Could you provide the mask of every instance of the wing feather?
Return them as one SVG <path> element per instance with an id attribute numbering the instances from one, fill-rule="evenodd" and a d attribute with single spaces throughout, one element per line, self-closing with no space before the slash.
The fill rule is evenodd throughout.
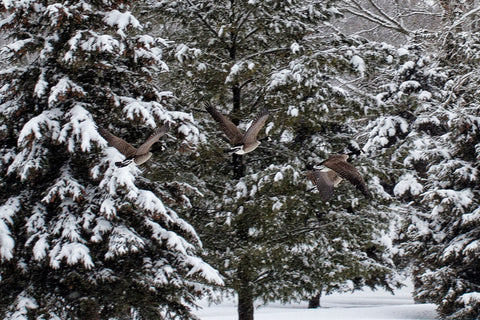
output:
<path id="1" fill-rule="evenodd" d="M 226 117 L 217 110 L 209 103 L 205 103 L 205 108 L 206 110 L 220 126 L 222 131 L 223 131 L 230 141 L 231 145 L 236 145 L 241 144 L 243 139 L 243 135 L 240 131 L 235 124 L 234 124 Z"/>
<path id="2" fill-rule="evenodd" d="M 115 148 L 127 158 L 133 157 L 136 153 L 137 149 L 130 144 L 124 140 L 114 135 L 104 128 L 102 127 L 98 127 L 98 131 L 100 134 L 109 144 Z"/>
<path id="3" fill-rule="evenodd" d="M 170 130 L 170 125 L 167 123 L 157 129 L 136 151 L 136 155 L 142 155 L 148 153 L 153 144 L 159 140 L 164 134 Z"/>
<path id="4" fill-rule="evenodd" d="M 329 175 L 327 172 L 325 172 L 317 170 L 312 170 L 307 172 L 307 178 L 309 178 L 316 186 L 323 200 L 326 201 L 332 198 L 334 194 L 334 184 Z"/>
<path id="5" fill-rule="evenodd" d="M 347 180 L 363 193 L 366 197 L 370 198 L 371 195 L 362 177 L 356 168 L 351 164 L 347 162 L 345 156 L 334 156 L 321 163 L 326 167 L 330 168 L 338 174 L 344 179 Z"/>
<path id="6" fill-rule="evenodd" d="M 244 136 L 242 141 L 246 144 L 248 144 L 253 143 L 257 141 L 257 136 L 259 132 L 263 127 L 269 115 L 268 109 L 264 107 L 256 117 L 246 132 Z"/>

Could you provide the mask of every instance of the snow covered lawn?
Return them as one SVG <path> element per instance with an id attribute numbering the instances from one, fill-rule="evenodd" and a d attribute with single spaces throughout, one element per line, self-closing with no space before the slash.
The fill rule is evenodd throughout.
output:
<path id="1" fill-rule="evenodd" d="M 328 320 L 344 320 L 353 319 L 357 320 L 368 319 L 413 319 L 417 320 L 430 319 L 437 319 L 434 304 L 415 304 L 411 296 L 411 286 L 396 291 L 394 296 L 384 291 L 373 291 L 366 289 L 360 292 L 339 294 L 333 294 L 322 298 L 321 301 L 322 308 L 311 310 L 307 308 L 307 303 L 282 305 L 277 303 L 258 307 L 255 311 L 255 320 L 317 320 L 321 319 Z M 232 299 L 224 302 L 218 305 L 210 305 L 206 302 L 201 303 L 202 308 L 195 313 L 202 320 L 238 320 L 235 301 Z"/>

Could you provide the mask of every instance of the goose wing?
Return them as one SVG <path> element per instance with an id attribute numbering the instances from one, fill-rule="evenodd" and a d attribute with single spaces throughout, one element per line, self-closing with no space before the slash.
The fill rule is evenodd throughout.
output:
<path id="1" fill-rule="evenodd" d="M 206 110 L 220 126 L 222 131 L 223 131 L 230 141 L 231 145 L 237 145 L 241 143 L 243 139 L 243 135 L 240 131 L 235 124 L 234 124 L 227 118 L 217 110 L 209 103 L 205 103 L 205 108 Z"/>
<path id="2" fill-rule="evenodd" d="M 113 146 L 115 148 L 127 158 L 133 157 L 136 153 L 137 149 L 130 144 L 124 140 L 114 135 L 104 128 L 102 127 L 98 127 L 98 131 L 103 138 L 107 141 L 109 145 Z"/>
<path id="3" fill-rule="evenodd" d="M 243 142 L 246 144 L 253 143 L 257 140 L 257 136 L 259 132 L 263 127 L 268 117 L 269 113 L 267 108 L 263 108 L 260 112 L 256 117 L 246 132 L 243 138 Z"/>
<path id="4" fill-rule="evenodd" d="M 371 195 L 362 177 L 356 168 L 351 164 L 345 161 L 349 157 L 345 155 L 341 155 L 339 156 L 334 156 L 328 159 L 322 163 L 324 166 L 329 168 L 336 172 L 341 177 L 346 180 L 347 180 L 352 184 L 359 190 L 367 197 L 370 199 Z"/>
<path id="5" fill-rule="evenodd" d="M 316 170 L 312 170 L 307 172 L 306 176 L 314 183 L 318 190 L 322 199 L 326 201 L 332 198 L 334 193 L 334 185 L 333 181 L 327 172 Z"/>
<path id="6" fill-rule="evenodd" d="M 142 155 L 148 153 L 153 144 L 159 140 L 164 134 L 170 130 L 170 125 L 167 123 L 157 129 L 136 151 L 136 155 Z"/>

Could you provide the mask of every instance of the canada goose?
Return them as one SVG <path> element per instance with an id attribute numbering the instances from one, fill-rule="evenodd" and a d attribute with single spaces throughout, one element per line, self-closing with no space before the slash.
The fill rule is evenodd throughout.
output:
<path id="1" fill-rule="evenodd" d="M 134 147 L 130 144 L 124 140 L 114 135 L 102 127 L 99 127 L 98 130 L 100 134 L 109 144 L 115 148 L 126 157 L 124 161 L 115 162 L 115 165 L 119 167 L 124 167 L 132 163 L 136 165 L 140 165 L 144 163 L 150 159 L 152 155 L 150 151 L 152 145 L 156 142 L 170 129 L 170 125 L 167 123 L 156 130 L 138 149 Z"/>
<path id="2" fill-rule="evenodd" d="M 320 169 L 315 169 L 311 166 L 306 174 L 307 178 L 311 180 L 315 185 L 324 201 L 326 201 L 332 198 L 334 193 L 334 188 L 344 179 L 348 180 L 351 183 L 364 194 L 367 198 L 371 198 L 371 195 L 361 175 L 353 165 L 347 162 L 348 155 L 343 154 L 341 155 L 335 155 L 320 163 L 324 167 Z"/>
<path id="3" fill-rule="evenodd" d="M 268 117 L 269 113 L 267 108 L 263 108 L 257 116 L 244 134 L 242 134 L 235 124 L 234 124 L 226 117 L 217 110 L 209 103 L 205 103 L 205 109 L 219 124 L 222 130 L 228 138 L 230 143 L 233 147 L 225 150 L 226 152 L 241 155 L 251 152 L 257 148 L 263 140 L 271 140 L 268 136 L 257 141 L 257 135 L 264 125 Z"/>

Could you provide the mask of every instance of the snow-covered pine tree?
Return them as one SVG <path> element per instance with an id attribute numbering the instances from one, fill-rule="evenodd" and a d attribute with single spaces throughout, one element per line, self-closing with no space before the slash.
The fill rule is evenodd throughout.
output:
<path id="1" fill-rule="evenodd" d="M 222 282 L 217 272 L 197 256 L 201 243 L 193 227 L 162 201 L 162 197 L 174 198 L 162 183 L 142 178 L 142 168 L 131 167 L 117 168 L 114 163 L 123 157 L 97 133 L 97 125 L 103 125 L 135 145 L 141 142 L 161 123 L 168 122 L 175 128 L 171 133 L 194 143 L 199 138 L 191 114 L 167 110 L 162 103 L 171 93 L 160 90 L 151 79 L 168 69 L 161 58 L 166 40 L 142 34 L 142 23 L 131 13 L 131 5 L 124 1 L 1 1 L 2 17 L 0 27 L 8 39 L 1 51 L 4 67 L 0 75 L 0 313 L 3 319 L 188 319 L 193 301 L 209 287 L 201 284 Z M 158 157 L 168 162 L 168 154 L 177 152 L 173 146 Z"/>
<path id="2" fill-rule="evenodd" d="M 365 149 L 373 157 L 380 160 L 378 167 L 385 167 L 389 162 L 392 173 L 386 184 L 391 186 L 391 193 L 403 201 L 404 205 L 396 209 L 403 213 L 404 224 L 399 235 L 400 257 L 404 263 L 412 268 L 415 284 L 415 296 L 419 301 L 436 303 L 441 316 L 462 319 L 478 319 L 480 315 L 479 239 L 480 233 L 479 207 L 480 191 L 479 185 L 480 147 L 480 106 L 478 102 L 480 79 L 478 71 L 480 61 L 478 53 L 478 21 L 473 7 L 465 8 L 468 4 L 460 1 L 442 2 L 445 10 L 444 31 L 437 34 L 424 34 L 421 42 L 414 38 L 407 47 L 399 50 L 399 58 L 396 70 L 391 70 L 392 79 L 376 97 L 379 105 L 384 107 L 381 117 L 367 128 L 369 140 Z"/>
<path id="3" fill-rule="evenodd" d="M 180 103 L 199 109 L 203 108 L 202 99 L 209 100 L 236 121 L 244 129 L 263 104 L 271 110 L 266 129 L 274 141 L 263 144 L 254 152 L 243 157 L 244 166 L 238 166 L 221 152 L 226 143 L 219 138 L 219 128 L 207 114 L 198 113 L 208 143 L 201 146 L 178 170 L 190 173 L 184 175 L 185 182 L 198 186 L 201 193 L 192 203 L 196 210 L 189 212 L 205 244 L 206 256 L 226 277 L 226 286 L 238 294 L 240 320 L 253 319 L 253 301 L 292 301 L 307 300 L 321 291 L 350 290 L 364 285 L 392 287 L 398 284 L 390 257 L 389 242 L 381 240 L 389 228 L 389 217 L 381 213 L 384 192 L 373 176 L 368 175 L 362 157 L 351 158 L 370 182 L 378 200 L 370 204 L 361 198 L 347 182 L 341 186 L 335 199 L 328 204 L 322 203 L 317 194 L 305 192 L 313 185 L 305 181 L 304 172 L 306 163 L 316 164 L 332 153 L 348 152 L 353 155 L 360 150 L 354 140 L 359 128 L 366 122 L 365 110 L 356 98 L 355 81 L 368 75 L 366 66 L 370 59 L 376 63 L 388 61 L 389 48 L 370 46 L 366 43 L 338 35 L 324 23 L 338 12 L 332 2 L 318 1 L 303 2 L 219 1 L 160 1 L 155 19 L 162 22 L 158 29 L 172 32 L 168 38 L 175 41 L 173 56 L 176 61 L 168 63 L 178 86 L 175 91 Z"/>

